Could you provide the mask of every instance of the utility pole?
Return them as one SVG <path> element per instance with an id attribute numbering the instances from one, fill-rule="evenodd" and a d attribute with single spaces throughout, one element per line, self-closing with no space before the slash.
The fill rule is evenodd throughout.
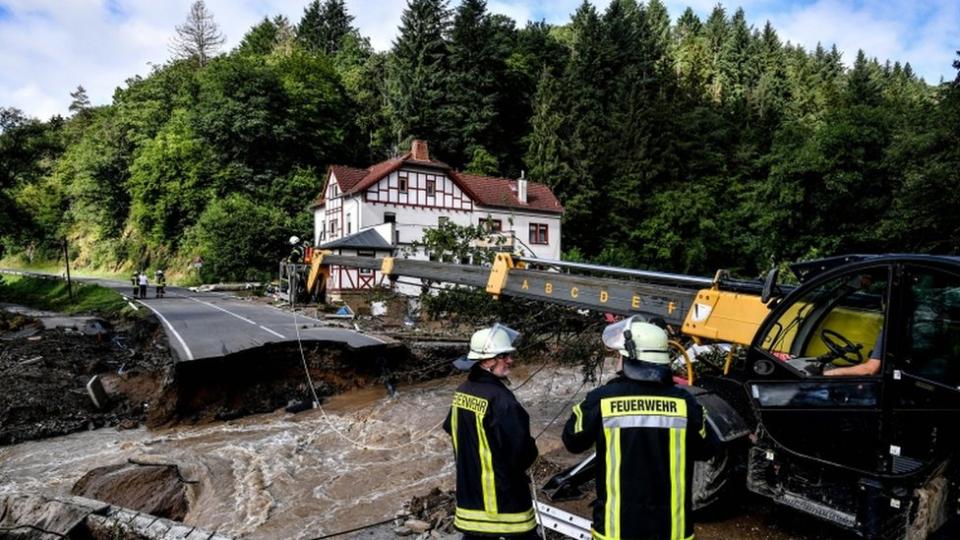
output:
<path id="1" fill-rule="evenodd" d="M 72 287 L 69 264 L 68 247 L 67 238 L 63 236 L 63 248 L 64 258 L 66 269 L 66 276 L 67 280 L 68 292 L 70 299 L 73 300 Z"/>

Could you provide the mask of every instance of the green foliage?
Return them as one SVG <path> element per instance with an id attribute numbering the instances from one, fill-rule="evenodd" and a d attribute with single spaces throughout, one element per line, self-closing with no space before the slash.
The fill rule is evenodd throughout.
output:
<path id="1" fill-rule="evenodd" d="M 286 46 L 292 41 L 295 32 L 286 17 L 277 15 L 273 20 L 265 17 L 262 22 L 252 28 L 246 34 L 238 47 L 237 52 L 240 54 L 264 56 L 270 54 L 279 47 Z"/>
<path id="2" fill-rule="evenodd" d="M 421 240 L 412 242 L 407 249 L 408 253 L 421 252 L 429 256 L 431 260 L 468 264 L 474 264 L 491 263 L 496 251 L 486 247 L 480 247 L 478 240 L 494 247 L 505 242 L 505 238 L 492 236 L 484 225 L 473 225 L 463 226 L 447 221 L 443 221 L 433 228 L 426 229 Z"/>
<path id="3" fill-rule="evenodd" d="M 195 222 L 216 193 L 213 178 L 215 172 L 212 151 L 191 128 L 186 111 L 178 111 L 156 137 L 144 144 L 138 156 L 130 168 L 131 211 L 130 220 L 147 242 L 157 246 L 176 247 L 184 231 Z"/>
<path id="4" fill-rule="evenodd" d="M 223 199 L 219 199 L 208 205 L 195 225 L 187 232 L 183 252 L 191 257 L 201 256 L 205 262 L 200 274 L 204 281 L 224 280 L 230 281 L 263 279 L 270 274 L 287 249 L 286 242 L 288 220 L 279 209 L 259 204 L 245 195 L 232 194 Z"/>
<path id="5" fill-rule="evenodd" d="M 445 37 L 450 23 L 446 0 L 410 0 L 402 14 L 399 33 L 387 62 L 387 84 L 386 93 L 388 116 L 398 140 L 410 136 L 430 141 L 435 152 L 442 155 L 451 151 L 454 145 L 451 139 L 448 102 L 450 91 L 449 50 Z"/>
<path id="6" fill-rule="evenodd" d="M 67 236 L 77 251 L 75 263 L 113 268 L 159 259 L 184 260 L 203 250 L 208 261 L 204 278 L 222 279 L 273 269 L 272 238 L 312 235 L 310 210 L 327 166 L 338 163 L 364 167 L 406 150 L 401 142 L 414 137 L 428 140 L 433 157 L 476 174 L 527 177 L 550 186 L 564 205 L 563 258 L 708 275 L 723 266 L 751 276 L 775 263 L 816 253 L 913 251 L 956 254 L 960 249 L 960 218 L 951 209 L 960 205 L 960 74 L 936 88 L 921 81 L 907 64 L 877 61 L 866 50 L 846 58 L 829 43 L 809 50 L 782 41 L 772 24 L 751 28 L 742 9 L 717 7 L 703 21 L 689 8 L 673 23 L 662 1 L 614 0 L 600 12 L 585 1 L 564 26 L 531 23 L 520 29 L 506 16 L 489 13 L 484 0 L 459 1 L 451 12 L 445 0 L 409 0 L 401 18 L 398 36 L 390 51 L 376 52 L 354 27 L 343 0 L 313 0 L 295 29 L 280 15 L 254 24 L 233 53 L 197 62 L 195 57 L 154 67 L 148 76 L 130 78 L 107 106 L 91 107 L 81 87 L 73 95 L 72 117 L 40 122 L 12 109 L 0 109 L 0 241 L 8 252 L 31 260 L 56 255 L 56 241 Z M 233 232 L 225 207 L 266 223 L 270 230 L 236 253 L 218 253 Z M 441 258 L 480 260 L 453 244 L 477 238 L 483 231 L 455 233 L 439 228 L 429 240 Z"/>
<path id="7" fill-rule="evenodd" d="M 73 314 L 96 314 L 107 317 L 116 316 L 128 308 L 127 304 L 119 294 L 109 289 L 95 285 L 81 283 L 74 281 L 72 285 L 72 297 L 65 281 L 53 279 L 44 279 L 15 276 L 6 276 L 0 284 L 0 301 L 24 305 L 38 309 Z"/>
<path id="8" fill-rule="evenodd" d="M 465 168 L 465 172 L 479 175 L 492 176 L 498 176 L 499 166 L 496 156 L 491 155 L 484 147 L 474 147 L 472 154 L 472 158 Z"/>
<path id="9" fill-rule="evenodd" d="M 319 0 L 313 0 L 305 9 L 304 14 L 298 26 L 297 37 L 299 42 L 308 50 L 315 52 L 321 52 L 328 55 L 334 55 L 340 50 L 346 37 L 358 35 L 356 31 L 352 26 L 353 16 L 347 12 L 344 0 L 326 0 L 321 4 Z"/>

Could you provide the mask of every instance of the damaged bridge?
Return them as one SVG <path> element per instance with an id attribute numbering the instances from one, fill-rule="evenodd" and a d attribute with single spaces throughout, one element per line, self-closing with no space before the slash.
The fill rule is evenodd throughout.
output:
<path id="1" fill-rule="evenodd" d="M 150 285 L 147 298 L 133 301 L 142 309 L 147 309 L 154 313 L 162 322 L 179 362 L 227 357 L 269 345 L 300 342 L 309 343 L 326 343 L 340 345 L 352 350 L 389 347 L 397 343 L 392 339 L 348 329 L 326 326 L 323 321 L 278 309 L 272 306 L 245 301 L 227 294 L 211 292 L 195 292 L 185 288 L 167 287 L 165 298 L 153 298 L 154 287 Z M 86 280 L 112 289 L 129 298 L 132 286 L 114 280 Z"/>

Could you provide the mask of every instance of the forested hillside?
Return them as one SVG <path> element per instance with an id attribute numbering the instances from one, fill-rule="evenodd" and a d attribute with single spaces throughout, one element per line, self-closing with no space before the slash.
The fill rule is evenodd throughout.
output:
<path id="1" fill-rule="evenodd" d="M 77 265 L 113 269 L 147 266 L 182 268 L 195 256 L 205 257 L 204 278 L 237 279 L 272 271 L 291 234 L 312 238 L 311 204 L 329 164 L 366 166 L 404 150 L 412 137 L 428 140 L 432 156 L 471 172 L 512 177 L 525 174 L 552 187 L 566 207 L 563 238 L 566 257 L 622 265 L 708 274 L 722 266 L 750 275 L 776 261 L 842 253 L 903 251 L 955 253 L 960 249 L 960 78 L 932 85 L 916 77 L 909 64 L 872 58 L 869 51 L 839 51 L 828 43 L 809 51 L 782 41 L 773 26 L 748 26 L 743 12 L 716 7 L 705 21 L 690 11 L 670 15 L 660 1 L 615 0 L 601 12 L 584 1 L 566 25 L 525 24 L 488 12 L 484 0 L 466 0 L 452 8 L 445 0 L 409 0 L 391 50 L 377 53 L 355 28 L 342 0 L 314 0 L 295 23 L 279 15 L 252 27 L 235 50 L 210 55 L 182 49 L 146 77 L 132 77 L 117 89 L 110 105 L 92 107 L 81 87 L 74 93 L 70 116 L 44 120 L 28 118 L 13 108 L 0 108 L 0 236 L 8 254 L 55 258 L 61 237 L 69 238 Z"/>

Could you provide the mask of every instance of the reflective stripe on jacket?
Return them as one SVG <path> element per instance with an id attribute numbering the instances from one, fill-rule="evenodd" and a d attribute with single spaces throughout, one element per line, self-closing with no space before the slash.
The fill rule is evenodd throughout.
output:
<path id="1" fill-rule="evenodd" d="M 458 387 L 443 428 L 450 434 L 456 458 L 457 486 L 457 505 L 454 524 L 461 532 L 498 536 L 524 533 L 535 528 L 536 524 L 526 472 L 538 455 L 536 445 L 529 432 L 529 416 L 502 381 L 486 371 L 474 366 L 465 382 Z"/>
<path id="2" fill-rule="evenodd" d="M 593 515 L 593 537 L 602 540 L 622 539 L 685 540 L 693 538 L 693 522 L 690 518 L 693 461 L 710 455 L 703 409 L 688 392 L 673 385 L 668 376 L 648 381 L 631 379 L 621 376 L 590 392 L 582 402 L 574 406 L 563 433 L 564 445 L 576 454 L 595 446 L 597 453 L 596 483 L 598 496 Z"/>

